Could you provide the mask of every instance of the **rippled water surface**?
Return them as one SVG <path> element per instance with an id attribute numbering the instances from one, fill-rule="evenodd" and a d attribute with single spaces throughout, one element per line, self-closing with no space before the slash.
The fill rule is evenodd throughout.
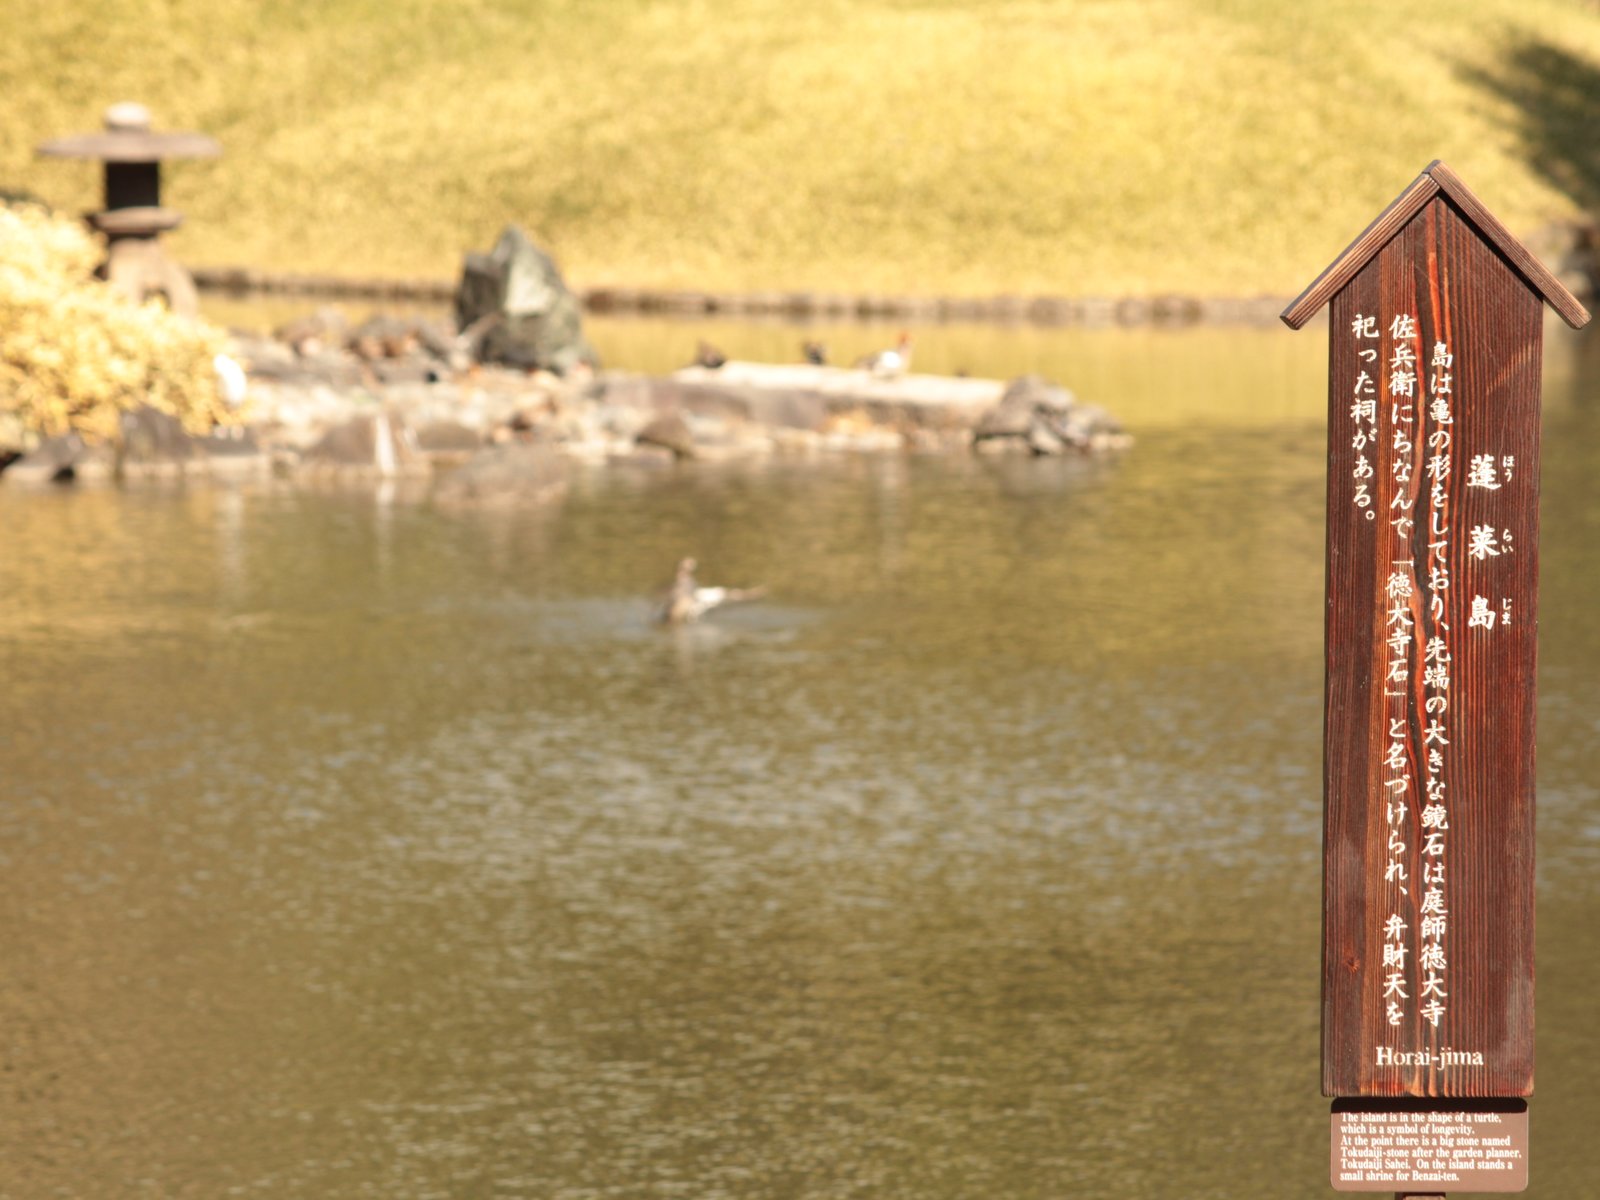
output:
<path id="1" fill-rule="evenodd" d="M 1140 440 L 1118 463 L 869 457 L 581 474 L 562 503 L 540 510 L 450 515 L 408 495 L 288 487 L 0 491 L 0 947 L 0 1197 L 160 1197 L 1309 1197 L 1327 1195 L 1327 1103 L 1317 1094 L 1324 340 L 1319 333 L 951 334 L 943 352 L 988 375 L 1043 368 L 1123 415 Z M 1600 344 L 1553 330 L 1547 385 L 1541 647 L 1539 1076 L 1529 1196 L 1582 1195 L 1592 1177 L 1600 904 Z M 673 634 L 649 626 L 647 595 L 690 552 L 713 582 L 767 584 L 769 599 Z M 601 330 L 614 362 L 688 332 L 621 324 Z"/>

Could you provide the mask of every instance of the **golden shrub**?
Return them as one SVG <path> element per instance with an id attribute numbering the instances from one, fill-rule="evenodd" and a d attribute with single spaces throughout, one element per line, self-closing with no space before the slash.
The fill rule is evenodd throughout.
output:
<path id="1" fill-rule="evenodd" d="M 231 417 L 219 396 L 213 361 L 222 348 L 224 336 L 212 327 L 176 316 L 155 300 L 137 305 L 92 276 L 102 250 L 81 225 L 30 206 L 0 206 L 0 413 L 12 414 L 25 428 L 46 436 L 74 430 L 89 438 L 112 439 L 117 435 L 119 413 L 145 404 L 178 418 L 192 432 L 202 432 Z"/>

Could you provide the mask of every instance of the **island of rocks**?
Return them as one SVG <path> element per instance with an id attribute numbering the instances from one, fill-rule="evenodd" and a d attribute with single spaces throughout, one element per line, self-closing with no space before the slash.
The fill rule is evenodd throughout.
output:
<path id="1" fill-rule="evenodd" d="M 74 436 L 47 439 L 10 463 L 0 478 L 8 482 L 270 473 L 337 479 L 429 477 L 436 497 L 467 500 L 535 498 L 564 477 L 572 462 L 649 464 L 848 451 L 1021 453 L 1035 455 L 1096 455 L 1124 448 L 1131 439 L 1105 410 L 1078 403 L 1068 389 L 1036 375 L 1004 380 L 918 374 L 899 369 L 724 361 L 718 356 L 662 376 L 601 369 L 581 330 L 577 304 L 547 257 L 513 227 L 488 255 L 467 255 L 453 323 L 380 314 L 349 328 L 337 310 L 326 309 L 288 323 L 270 336 L 235 333 L 228 357 L 243 367 L 247 388 L 237 422 L 197 438 L 172 419 L 150 409 L 126 413 L 118 445 L 90 446 Z"/>

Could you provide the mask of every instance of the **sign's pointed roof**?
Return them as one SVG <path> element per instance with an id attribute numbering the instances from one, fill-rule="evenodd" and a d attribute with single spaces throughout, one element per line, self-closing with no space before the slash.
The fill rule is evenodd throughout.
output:
<path id="1" fill-rule="evenodd" d="M 1433 198 L 1443 192 L 1484 240 L 1491 244 L 1538 294 L 1574 329 L 1584 327 L 1591 315 L 1563 284 L 1518 240 L 1501 223 L 1443 162 L 1435 159 L 1304 292 L 1283 311 L 1280 318 L 1292 328 L 1299 329 L 1337 293 Z"/>

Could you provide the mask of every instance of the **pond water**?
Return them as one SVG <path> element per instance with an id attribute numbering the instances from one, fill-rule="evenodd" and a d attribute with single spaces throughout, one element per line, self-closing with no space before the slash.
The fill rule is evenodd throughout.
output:
<path id="1" fill-rule="evenodd" d="M 0 1197 L 311 1197 L 1311 1197 L 1327 1195 L 1328 1105 L 1318 1094 L 1324 336 L 1314 330 L 1074 331 L 919 329 L 919 366 L 1002 376 L 1042 369 L 1121 415 L 1139 440 L 1118 462 L 857 457 L 580 474 L 563 502 L 537 511 L 453 514 L 381 489 L 317 492 L 285 485 L 34 491 L 0 487 L 0 946 Z M 1597 1096 L 1600 880 L 1600 341 L 1552 328 L 1547 366 L 1541 635 L 1539 1090 L 1532 1104 L 1532 1197 L 1587 1192 Z M 649 625 L 647 596 L 689 552 L 712 582 L 767 585 L 769 598 L 672 634 Z M 612 363 L 665 367 L 704 327 L 611 321 L 593 332 Z M 716 329 L 730 353 L 781 359 L 805 333 L 778 325 Z M 835 330 L 839 345 L 883 331 Z"/>

